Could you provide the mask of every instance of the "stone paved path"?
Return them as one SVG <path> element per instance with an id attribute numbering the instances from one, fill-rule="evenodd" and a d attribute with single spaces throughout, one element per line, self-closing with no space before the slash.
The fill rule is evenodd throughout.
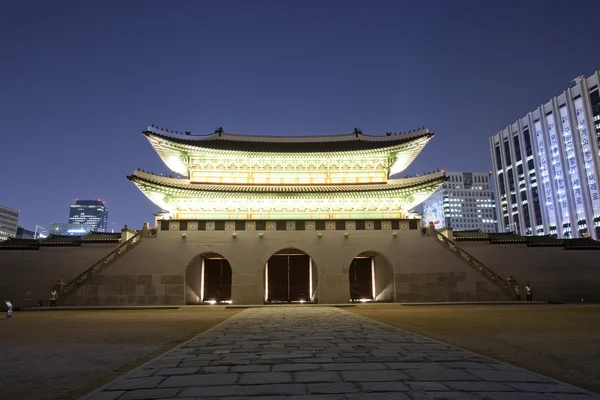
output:
<path id="1" fill-rule="evenodd" d="M 600 397 L 542 376 L 392 327 L 331 307 L 266 307 L 248 309 L 209 331 L 107 385 L 102 391 L 83 397 L 92 400 L 173 399 L 286 399 L 294 400 L 373 399 L 424 400 L 428 399 L 553 400 L 592 400 Z"/>

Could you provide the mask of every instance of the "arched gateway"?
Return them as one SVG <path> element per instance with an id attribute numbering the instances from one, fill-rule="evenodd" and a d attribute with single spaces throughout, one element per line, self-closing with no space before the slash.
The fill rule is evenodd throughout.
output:
<path id="1" fill-rule="evenodd" d="M 371 251 L 359 253 L 352 261 L 349 268 L 350 293 L 351 301 L 356 302 L 367 302 L 371 301 L 386 302 L 394 302 L 394 275 L 393 268 L 388 259 L 377 252 Z"/>
<path id="2" fill-rule="evenodd" d="M 265 303 L 269 304 L 276 303 L 309 303 L 316 302 L 316 298 L 317 270 L 311 257 L 307 254 L 297 249 L 291 248 L 287 248 L 274 253 L 269 259 L 265 265 Z"/>
<path id="3" fill-rule="evenodd" d="M 195 257 L 188 266 L 186 272 L 186 304 L 212 304 L 227 303 L 231 302 L 232 274 L 232 270 L 228 260 L 218 253 L 207 252 Z"/>

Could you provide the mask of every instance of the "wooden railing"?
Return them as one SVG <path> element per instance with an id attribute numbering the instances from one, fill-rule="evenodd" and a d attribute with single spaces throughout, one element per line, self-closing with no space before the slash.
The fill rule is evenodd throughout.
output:
<path id="1" fill-rule="evenodd" d="M 120 245 L 115 249 L 78 276 L 68 283 L 62 288 L 62 294 L 65 295 L 77 290 L 81 285 L 91 277 L 100 273 L 106 269 L 109 265 L 123 256 L 123 254 L 132 249 L 141 239 L 142 230 L 141 230 L 124 243 Z"/>
<path id="2" fill-rule="evenodd" d="M 503 278 L 456 244 L 455 242 L 438 232 L 435 232 L 436 238 L 440 243 L 469 265 L 510 296 L 513 295 L 508 284 Z"/>

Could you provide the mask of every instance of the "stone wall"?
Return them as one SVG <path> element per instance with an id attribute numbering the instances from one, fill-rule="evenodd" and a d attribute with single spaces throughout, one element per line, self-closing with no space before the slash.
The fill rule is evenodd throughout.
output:
<path id="1" fill-rule="evenodd" d="M 232 232 L 225 230 L 185 231 L 159 231 L 156 238 L 146 238 L 92 281 L 81 287 L 69 300 L 73 304 L 87 305 L 104 304 L 124 305 L 131 304 L 186 304 L 186 286 L 198 285 L 186 281 L 186 271 L 191 262 L 206 253 L 217 253 L 228 259 L 232 269 L 232 303 L 237 304 L 260 304 L 264 303 L 265 263 L 277 251 L 288 248 L 295 248 L 311 256 L 317 272 L 317 297 L 320 304 L 345 303 L 350 301 L 349 267 L 354 257 L 365 252 L 376 253 L 376 291 L 380 300 L 397 301 L 448 301 L 505 299 L 504 293 L 456 257 L 430 236 L 423 236 L 419 230 L 342 231 L 334 230 L 320 232 L 295 230 L 257 232 L 244 230 Z"/>
<path id="2" fill-rule="evenodd" d="M 68 282 L 83 272 L 116 248 L 117 244 L 82 244 L 81 247 L 41 247 L 37 250 L 0 250 L 0 301 L 9 300 L 17 307 L 28 307 L 35 306 L 40 299 L 45 306 L 49 306 L 49 294 L 52 289 L 59 279 Z M 60 304 L 63 299 L 59 299 Z"/>
<path id="3" fill-rule="evenodd" d="M 535 299 L 566 302 L 579 301 L 582 296 L 590 301 L 600 301 L 600 250 L 566 250 L 562 247 L 528 247 L 524 244 L 490 244 L 486 241 L 480 242 L 460 242 L 456 243 L 462 248 L 500 275 L 507 278 L 511 273 L 520 284 L 520 290 L 524 293 L 524 287 L 528 282 L 533 286 Z"/>

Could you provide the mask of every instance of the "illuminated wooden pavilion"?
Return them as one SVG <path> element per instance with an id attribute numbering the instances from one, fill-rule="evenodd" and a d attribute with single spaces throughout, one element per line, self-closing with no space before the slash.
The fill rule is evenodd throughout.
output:
<path id="1" fill-rule="evenodd" d="M 182 177 L 176 178 L 152 174 L 139 170 L 128 177 L 151 201 L 169 213 L 171 219 L 263 220 L 268 219 L 371 219 L 406 218 L 408 211 L 428 197 L 445 179 L 440 172 L 410 178 L 390 179 L 391 175 L 400 173 L 409 165 L 433 136 L 427 129 L 397 135 L 373 136 L 356 131 L 351 134 L 322 136 L 252 136 L 218 132 L 208 135 L 177 134 L 149 126 L 143 133 L 161 158 L 170 169 Z"/>

